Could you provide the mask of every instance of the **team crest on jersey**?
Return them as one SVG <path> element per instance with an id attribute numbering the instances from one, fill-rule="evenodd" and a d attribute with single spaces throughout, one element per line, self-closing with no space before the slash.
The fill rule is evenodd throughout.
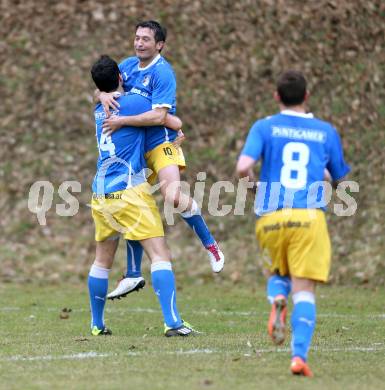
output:
<path id="1" fill-rule="evenodd" d="M 143 86 L 147 87 L 149 84 L 150 80 L 150 76 L 148 75 L 146 75 L 143 80 L 142 82 Z"/>

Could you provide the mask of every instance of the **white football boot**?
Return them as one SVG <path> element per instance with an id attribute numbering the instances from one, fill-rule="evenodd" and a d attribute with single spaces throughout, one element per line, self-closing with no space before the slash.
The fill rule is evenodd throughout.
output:
<path id="1" fill-rule="evenodd" d="M 143 277 L 130 278 L 126 277 L 121 279 L 118 283 L 117 287 L 111 292 L 107 295 L 107 299 L 108 299 L 112 300 L 116 298 L 119 299 L 134 291 L 138 291 L 144 287 L 145 285 L 145 281 Z"/>
<path id="2" fill-rule="evenodd" d="M 223 267 L 224 267 L 225 257 L 223 253 L 220 249 L 217 243 L 215 242 L 216 243 L 207 246 L 206 249 L 207 250 L 210 261 L 211 266 L 214 273 L 218 273 L 222 271 Z"/>

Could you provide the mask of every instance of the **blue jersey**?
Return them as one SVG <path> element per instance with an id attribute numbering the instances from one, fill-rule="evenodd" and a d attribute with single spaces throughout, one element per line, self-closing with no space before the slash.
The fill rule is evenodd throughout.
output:
<path id="1" fill-rule="evenodd" d="M 331 175 L 333 180 L 338 180 L 345 176 L 350 170 L 349 166 L 345 163 L 340 139 L 338 133 L 332 125 L 316 118 L 311 114 L 302 114 L 289 110 L 285 110 L 278 114 L 255 122 L 248 135 L 242 154 L 257 160 L 262 157 L 262 164 L 255 207 L 256 215 L 262 215 L 283 208 L 316 208 L 325 209 L 324 194 L 325 189 L 322 183 L 324 179 L 324 169 L 327 168 Z"/>
<path id="2" fill-rule="evenodd" d="M 144 157 L 145 128 L 131 127 L 123 127 L 116 131 L 110 136 L 106 136 L 102 131 L 102 126 L 103 122 L 106 117 L 102 106 L 99 102 L 95 108 L 94 113 L 96 125 L 96 135 L 99 152 L 99 158 L 97 164 L 97 172 L 94 179 L 92 187 L 93 192 L 97 194 L 105 194 L 125 189 L 142 183 L 146 181 L 146 163 Z M 114 112 L 115 115 L 138 115 L 151 109 L 151 105 L 148 99 L 136 94 L 124 95 L 118 98 L 120 106 L 119 111 Z"/>
<path id="3" fill-rule="evenodd" d="M 136 57 L 128 57 L 119 64 L 119 68 L 123 78 L 123 87 L 126 92 L 139 95 L 148 99 L 151 104 L 150 109 L 161 107 L 165 107 L 169 109 L 169 113 L 175 114 L 176 110 L 176 80 L 174 72 L 171 66 L 162 56 L 158 55 L 149 65 L 144 68 L 139 68 L 139 59 Z M 146 152 L 167 141 L 172 142 L 177 136 L 177 132 L 165 127 L 149 127 L 146 132 L 145 151 Z"/>

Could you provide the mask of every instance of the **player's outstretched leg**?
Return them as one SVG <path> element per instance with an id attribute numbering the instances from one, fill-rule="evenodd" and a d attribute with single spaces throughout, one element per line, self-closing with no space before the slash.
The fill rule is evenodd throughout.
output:
<path id="1" fill-rule="evenodd" d="M 182 217 L 198 237 L 207 251 L 212 269 L 216 273 L 220 272 L 223 268 L 225 259 L 223 254 L 214 238 L 211 233 L 206 223 L 196 202 L 192 199 L 191 205 L 191 210 L 186 211 L 180 214 Z"/>
<path id="2" fill-rule="evenodd" d="M 180 174 L 178 165 L 171 165 L 163 168 L 158 172 L 158 177 L 161 184 L 161 191 L 165 201 L 169 205 L 173 205 L 173 212 L 179 212 L 182 217 L 199 238 L 207 251 L 213 272 L 217 273 L 223 270 L 225 258 L 218 245 L 207 226 L 199 208 L 195 200 L 181 191 Z"/>
<path id="3" fill-rule="evenodd" d="M 287 300 L 291 290 L 291 279 L 287 276 L 282 276 L 275 274 L 270 276 L 267 282 L 267 296 L 269 301 L 272 305 L 268 323 L 268 332 L 274 344 L 280 345 L 285 341 L 286 332 Z"/>
<path id="4" fill-rule="evenodd" d="M 88 285 L 90 302 L 91 310 L 91 331 L 92 335 L 96 336 L 101 335 L 109 335 L 112 333 L 109 329 L 105 327 L 104 320 L 104 310 L 106 299 L 107 292 L 108 288 L 108 275 L 110 270 L 93 264 L 90 270 L 88 280 Z"/>
<path id="5" fill-rule="evenodd" d="M 143 249 L 139 241 L 126 240 L 127 258 L 127 270 L 126 274 L 118 283 L 116 288 L 108 294 L 107 298 L 112 300 L 121 298 L 127 296 L 130 292 L 138 291 L 144 287 L 145 281 L 141 274 L 141 266 L 143 254 Z"/>
<path id="6" fill-rule="evenodd" d="M 309 349 L 316 322 L 316 310 L 314 293 L 307 291 L 299 291 L 293 294 L 293 300 L 294 306 L 291 318 L 292 332 L 292 353 L 291 372 L 296 375 L 313 376 L 313 374 L 306 362 Z"/>

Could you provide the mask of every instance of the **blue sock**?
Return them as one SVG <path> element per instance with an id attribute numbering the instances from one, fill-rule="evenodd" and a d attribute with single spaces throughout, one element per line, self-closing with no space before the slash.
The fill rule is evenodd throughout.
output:
<path id="1" fill-rule="evenodd" d="M 202 216 L 197 203 L 193 199 L 192 209 L 188 211 L 181 213 L 182 217 L 199 238 L 204 246 L 206 247 L 215 243 L 215 240 L 208 228 Z"/>
<path id="2" fill-rule="evenodd" d="M 143 254 L 143 248 L 139 241 L 127 240 L 126 239 L 127 259 L 127 268 L 126 277 L 135 278 L 141 276 L 141 265 Z"/>
<path id="3" fill-rule="evenodd" d="M 306 291 L 299 291 L 293 295 L 293 300 L 294 306 L 291 318 L 292 332 L 292 341 L 291 345 L 292 349 L 292 357 L 299 357 L 306 361 L 308 352 L 315 327 L 316 319 L 316 307 L 314 294 Z"/>
<path id="4" fill-rule="evenodd" d="M 169 327 L 176 328 L 182 325 L 182 321 L 178 312 L 176 305 L 176 293 L 175 278 L 171 267 L 171 263 L 166 261 L 161 261 L 151 265 L 151 270 L 152 284 L 161 306 L 165 324 Z"/>
<path id="5" fill-rule="evenodd" d="M 89 274 L 88 281 L 89 296 L 90 300 L 91 312 L 92 317 L 91 320 L 91 329 L 95 326 L 99 329 L 104 329 L 104 310 L 108 288 L 108 277 L 109 269 L 102 268 L 92 264 Z"/>
<path id="6" fill-rule="evenodd" d="M 274 300 L 274 298 L 278 295 L 283 295 L 287 298 L 291 291 L 291 281 L 290 277 L 286 276 L 282 276 L 275 274 L 271 276 L 270 276 L 267 282 L 267 297 L 270 303 L 273 304 Z"/>

